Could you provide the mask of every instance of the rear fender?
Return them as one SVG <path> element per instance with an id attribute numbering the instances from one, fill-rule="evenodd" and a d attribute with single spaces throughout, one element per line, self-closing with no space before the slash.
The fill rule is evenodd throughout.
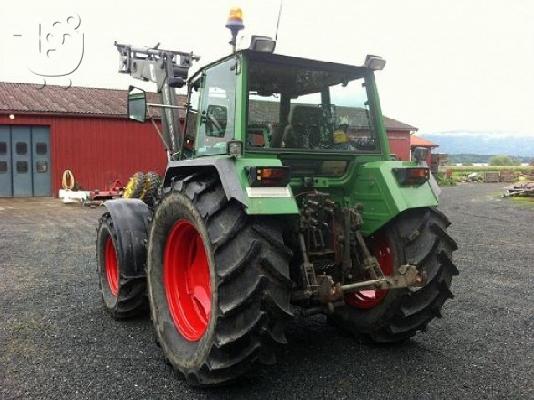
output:
<path id="1" fill-rule="evenodd" d="M 287 196 L 259 195 L 253 195 L 246 192 L 249 188 L 247 168 L 251 166 L 282 166 L 281 160 L 275 159 L 259 159 L 235 158 L 228 156 L 216 157 L 202 157 L 197 159 L 169 162 L 166 172 L 164 183 L 164 188 L 171 188 L 173 180 L 180 180 L 198 172 L 207 172 L 218 176 L 222 185 L 228 200 L 235 199 L 243 205 L 247 214 L 252 215 L 266 214 L 271 215 L 280 215 L 299 214 L 296 202 L 289 188 Z"/>
<path id="2" fill-rule="evenodd" d="M 146 246 L 148 235 L 148 221 L 151 213 L 147 205 L 142 201 L 138 199 L 115 199 L 104 202 L 104 205 L 111 216 L 114 230 L 117 236 L 116 241 L 116 247 L 119 265 L 130 265 L 137 275 L 142 276 L 146 275 L 145 267 L 147 258 Z"/>
<path id="3" fill-rule="evenodd" d="M 427 182 L 418 186 L 401 186 L 395 177 L 393 169 L 413 166 L 416 164 L 409 162 L 387 161 L 367 162 L 356 170 L 351 185 L 351 189 L 349 200 L 350 204 L 363 204 L 363 210 L 362 214 L 364 222 L 362 230 L 365 235 L 371 234 L 406 210 L 418 208 L 435 208 L 438 204 L 438 192 Z"/>
<path id="4" fill-rule="evenodd" d="M 229 158 L 198 158 L 198 159 L 179 161 L 171 161 L 168 163 L 163 186 L 167 188 L 171 186 L 173 181 L 183 179 L 195 173 L 205 172 L 213 174 L 218 176 L 228 199 L 229 200 L 233 198 L 247 207 L 247 202 L 237 174 L 235 162 Z"/>

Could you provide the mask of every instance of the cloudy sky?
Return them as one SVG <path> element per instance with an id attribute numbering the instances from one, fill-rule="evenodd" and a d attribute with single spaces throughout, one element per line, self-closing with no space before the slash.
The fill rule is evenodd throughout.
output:
<path id="1" fill-rule="evenodd" d="M 367 53 L 382 55 L 387 61 L 386 69 L 377 74 L 384 114 L 416 126 L 424 133 L 457 130 L 534 134 L 534 1 L 524 0 L 432 0 L 406 0 L 402 1 L 368 0 L 336 1 L 284 0 L 278 36 L 277 53 L 360 65 Z M 141 2 L 93 0 L 89 2 L 18 0 L 4 4 L 0 21 L 0 80 L 16 82 L 43 82 L 42 78 L 34 73 L 61 73 L 74 68 L 81 55 L 79 44 L 83 34 L 83 57 L 77 70 L 68 76 L 74 85 L 117 88 L 125 88 L 132 80 L 116 73 L 118 58 L 113 44 L 114 40 L 139 45 L 152 45 L 161 41 L 161 47 L 195 52 L 202 56 L 199 66 L 227 54 L 229 34 L 224 26 L 229 8 L 234 5 L 242 6 L 246 28 L 240 43 L 246 48 L 251 34 L 274 35 L 280 0 L 146 1 Z M 70 45 L 59 45 L 55 39 L 70 28 L 74 29 Z M 58 61 L 50 65 L 43 57 L 46 45 L 54 51 Z M 51 29 L 53 21 L 64 21 L 70 15 L 79 15 L 80 21 L 73 20 Z M 48 78 L 47 82 L 63 84 L 67 78 Z M 50 31 L 55 35 L 47 43 L 43 40 Z M 39 24 L 41 28 L 41 50 L 39 54 Z"/>

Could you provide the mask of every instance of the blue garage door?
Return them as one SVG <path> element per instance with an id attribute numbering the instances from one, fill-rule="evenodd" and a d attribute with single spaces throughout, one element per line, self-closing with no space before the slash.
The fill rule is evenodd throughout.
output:
<path id="1" fill-rule="evenodd" d="M 49 127 L 36 126 L 0 126 L 0 197 L 7 197 L 51 196 L 50 173 Z"/>
<path id="2" fill-rule="evenodd" d="M 0 197 L 10 197 L 13 195 L 12 174 L 11 145 L 11 135 L 9 126 L 0 126 Z"/>

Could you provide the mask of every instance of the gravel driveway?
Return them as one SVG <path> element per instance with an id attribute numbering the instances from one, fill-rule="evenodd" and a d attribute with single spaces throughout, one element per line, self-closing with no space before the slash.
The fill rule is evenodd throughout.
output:
<path id="1" fill-rule="evenodd" d="M 454 257 L 461 273 L 452 286 L 456 298 L 445 305 L 444 318 L 431 323 L 429 331 L 401 347 L 382 347 L 362 344 L 328 326 L 321 316 L 293 321 L 288 331 L 289 344 L 281 351 L 278 366 L 260 368 L 237 385 L 216 389 L 192 389 L 164 363 L 160 349 L 155 345 L 150 319 L 144 318 L 123 322 L 112 321 L 101 306 L 95 269 L 94 245 L 96 222 L 102 210 L 63 205 L 58 200 L 0 199 L 0 398 L 93 399 L 169 398 L 178 399 L 326 398 L 333 399 L 425 399 L 534 398 L 534 207 L 497 197 L 502 186 L 497 184 L 472 184 L 443 189 L 441 208 L 453 222 L 450 232 L 460 246 Z"/>

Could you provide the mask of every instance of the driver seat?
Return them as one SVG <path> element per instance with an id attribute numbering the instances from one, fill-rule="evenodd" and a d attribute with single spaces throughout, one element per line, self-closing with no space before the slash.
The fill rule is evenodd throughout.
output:
<path id="1" fill-rule="evenodd" d="M 316 105 L 297 104 L 292 106 L 288 118 L 289 124 L 285 127 L 282 139 L 283 143 L 283 147 L 290 148 L 314 148 L 319 144 L 320 140 L 321 128 L 323 125 L 323 113 L 321 107 Z"/>

